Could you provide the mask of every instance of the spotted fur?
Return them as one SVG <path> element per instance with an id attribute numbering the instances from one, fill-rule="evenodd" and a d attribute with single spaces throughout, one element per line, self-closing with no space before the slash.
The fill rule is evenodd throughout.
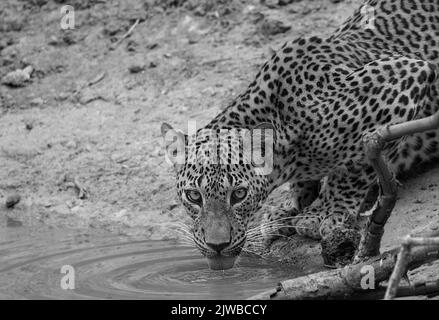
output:
<path id="1" fill-rule="evenodd" d="M 178 194 L 194 221 L 194 236 L 196 244 L 206 256 L 217 254 L 206 242 L 206 227 L 211 217 L 230 225 L 230 236 L 221 254 L 233 256 L 239 254 L 246 240 L 249 225 L 255 222 L 256 212 L 270 192 L 283 183 L 291 182 L 291 210 L 265 215 L 264 225 L 279 221 L 287 227 L 267 234 L 267 238 L 280 231 L 287 234 L 295 232 L 318 240 L 335 226 L 355 219 L 369 187 L 376 183 L 376 175 L 364 155 L 361 138 L 364 133 L 371 132 L 381 126 L 429 116 L 439 109 L 437 95 L 439 87 L 436 70 L 439 65 L 439 2 L 435 0 L 369 0 L 364 4 L 374 9 L 374 20 L 371 28 L 364 25 L 363 9 L 359 8 L 350 18 L 329 37 L 302 37 L 286 43 L 263 65 L 252 83 L 222 112 L 213 119 L 205 128 L 218 130 L 222 128 L 245 128 L 250 129 L 267 122 L 275 129 L 274 154 L 274 171 L 267 176 L 257 175 L 251 165 L 210 165 L 205 162 L 183 165 L 178 168 L 177 179 Z M 437 130 L 410 136 L 386 145 L 384 153 L 394 173 L 399 174 L 409 170 L 414 166 L 437 158 L 439 154 Z M 241 185 L 248 189 L 246 197 L 242 202 L 232 205 L 229 198 L 232 191 Z M 198 207 L 186 199 L 184 191 L 189 188 L 198 189 L 204 201 Z M 198 141 L 198 149 L 209 143 Z"/>

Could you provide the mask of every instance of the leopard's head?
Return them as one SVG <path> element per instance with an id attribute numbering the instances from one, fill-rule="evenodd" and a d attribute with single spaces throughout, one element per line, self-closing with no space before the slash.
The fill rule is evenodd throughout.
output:
<path id="1" fill-rule="evenodd" d="M 211 269 L 228 269 L 233 267 L 236 259 L 241 253 L 247 238 L 247 229 L 249 225 L 255 218 L 255 214 L 268 195 L 269 181 L 267 174 L 261 174 L 260 168 L 250 161 L 243 160 L 245 156 L 237 143 L 228 143 L 229 149 L 225 151 L 219 149 L 212 138 L 198 132 L 193 141 L 181 132 L 174 130 L 169 124 L 163 124 L 161 130 L 165 140 L 165 146 L 167 153 L 167 158 L 174 166 L 176 174 L 178 196 L 193 221 L 191 232 L 196 246 L 206 258 Z M 230 158 L 231 154 L 239 155 L 241 160 L 233 162 Z M 212 150 L 217 150 L 218 154 L 212 157 Z M 184 152 L 178 156 L 176 151 Z M 224 161 L 227 157 L 230 161 Z"/>

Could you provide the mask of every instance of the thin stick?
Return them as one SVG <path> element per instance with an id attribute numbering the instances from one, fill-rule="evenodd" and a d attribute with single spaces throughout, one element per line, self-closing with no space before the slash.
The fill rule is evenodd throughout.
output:
<path id="1" fill-rule="evenodd" d="M 127 32 L 117 41 L 110 47 L 110 50 L 114 50 L 122 41 L 130 35 L 138 24 L 140 20 L 141 19 L 137 19 Z"/>

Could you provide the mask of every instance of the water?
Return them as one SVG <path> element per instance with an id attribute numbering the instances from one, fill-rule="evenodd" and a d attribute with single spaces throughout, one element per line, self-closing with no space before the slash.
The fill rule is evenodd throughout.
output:
<path id="1" fill-rule="evenodd" d="M 213 271 L 208 269 L 206 260 L 193 248 L 168 241 L 131 240 L 125 237 L 76 231 L 34 231 L 23 228 L 7 228 L 0 230 L 0 298 L 7 299 L 87 299 L 91 298 L 100 299 L 230 299 L 247 298 L 266 289 L 272 288 L 281 280 L 291 277 L 291 266 L 281 266 L 277 263 L 254 257 L 242 257 L 235 268 L 224 271 Z M 75 271 L 75 290 L 65 290 L 61 288 L 61 280 L 64 275 L 60 269 L 65 265 L 72 265 Z"/>

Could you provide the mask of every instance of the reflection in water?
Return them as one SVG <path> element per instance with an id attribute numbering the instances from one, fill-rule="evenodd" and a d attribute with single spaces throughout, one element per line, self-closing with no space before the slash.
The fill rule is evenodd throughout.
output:
<path id="1" fill-rule="evenodd" d="M 193 248 L 166 241 L 129 240 L 125 237 L 69 231 L 34 232 L 21 228 L 7 229 L 0 234 L 0 298 L 60 299 L 65 298 L 73 299 L 102 298 L 125 299 L 229 299 L 246 298 L 275 285 L 279 280 L 287 278 L 293 273 L 291 266 L 287 267 L 255 257 L 242 257 L 235 268 L 224 271 L 213 271 L 208 269 L 206 260 Z M 72 265 L 75 270 L 75 290 L 63 290 L 60 285 L 63 275 L 60 271 L 63 265 Z"/>

